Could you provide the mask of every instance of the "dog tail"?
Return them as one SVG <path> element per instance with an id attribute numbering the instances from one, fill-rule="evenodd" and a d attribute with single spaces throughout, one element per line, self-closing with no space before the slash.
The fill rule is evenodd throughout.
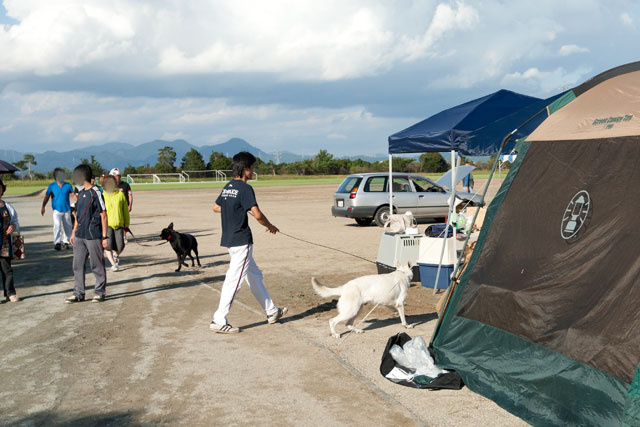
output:
<path id="1" fill-rule="evenodd" d="M 342 296 L 342 287 L 330 288 L 323 285 L 314 278 L 311 279 L 314 291 L 320 296 L 324 298 L 328 298 L 334 296 Z"/>

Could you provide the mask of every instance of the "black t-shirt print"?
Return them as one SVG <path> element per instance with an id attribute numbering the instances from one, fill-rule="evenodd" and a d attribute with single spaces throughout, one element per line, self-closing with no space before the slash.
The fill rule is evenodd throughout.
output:
<path id="1" fill-rule="evenodd" d="M 240 180 L 234 179 L 227 184 L 223 189 L 216 202 L 221 208 L 222 231 L 221 246 L 230 247 L 247 245 L 253 243 L 251 230 L 249 226 L 247 213 L 252 207 L 257 205 L 254 191 L 251 186 Z"/>

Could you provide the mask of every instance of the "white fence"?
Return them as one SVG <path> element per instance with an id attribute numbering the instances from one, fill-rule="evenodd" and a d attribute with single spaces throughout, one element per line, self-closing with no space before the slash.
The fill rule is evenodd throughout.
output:
<path id="1" fill-rule="evenodd" d="M 160 184 L 177 183 L 200 182 L 207 182 L 211 181 L 220 182 L 225 182 L 231 179 L 232 174 L 232 170 L 204 170 L 202 171 L 182 171 L 178 173 L 139 174 L 128 174 L 125 181 L 131 184 Z M 254 172 L 251 181 L 258 181 L 258 175 Z"/>

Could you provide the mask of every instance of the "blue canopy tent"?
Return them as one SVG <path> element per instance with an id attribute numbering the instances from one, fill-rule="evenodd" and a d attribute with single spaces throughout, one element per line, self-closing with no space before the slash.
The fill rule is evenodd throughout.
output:
<path id="1" fill-rule="evenodd" d="M 512 146 L 516 140 L 526 137 L 548 116 L 548 112 L 544 111 L 545 107 L 562 95 L 560 94 L 548 99 L 543 99 L 527 96 L 503 89 L 496 92 L 440 112 L 389 137 L 389 167 L 390 181 L 392 177 L 392 154 L 434 152 L 451 152 L 452 182 L 451 186 L 452 196 L 449 202 L 449 218 L 453 213 L 455 198 L 456 174 L 457 168 L 456 153 L 468 156 L 476 156 L 499 155 L 504 148 Z M 393 191 L 389 187 L 390 213 L 393 213 Z M 445 245 L 444 240 L 440 263 L 444 253 Z M 436 284 L 440 273 L 440 267 L 436 276 Z M 434 294 L 438 291 L 435 285 Z"/>

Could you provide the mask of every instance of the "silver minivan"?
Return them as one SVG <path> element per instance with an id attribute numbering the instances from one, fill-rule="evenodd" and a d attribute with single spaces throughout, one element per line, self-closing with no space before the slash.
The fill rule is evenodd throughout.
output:
<path id="1" fill-rule="evenodd" d="M 389 210 L 388 173 L 365 173 L 348 175 L 334 194 L 334 203 L 332 207 L 332 216 L 341 217 L 353 218 L 359 225 L 366 226 L 375 221 L 378 226 L 383 226 L 388 220 Z M 404 173 L 394 173 L 392 187 L 394 213 L 404 213 L 410 210 L 415 218 L 436 218 L 442 223 L 448 212 L 451 178 L 449 172 L 435 182 L 421 175 Z M 472 206 L 482 206 L 482 196 L 476 193 L 456 192 L 456 197 Z M 469 173 L 465 170 L 461 170 L 459 182 Z M 449 186 L 444 186 L 448 179 Z M 470 167 L 465 165 L 461 169 Z"/>

